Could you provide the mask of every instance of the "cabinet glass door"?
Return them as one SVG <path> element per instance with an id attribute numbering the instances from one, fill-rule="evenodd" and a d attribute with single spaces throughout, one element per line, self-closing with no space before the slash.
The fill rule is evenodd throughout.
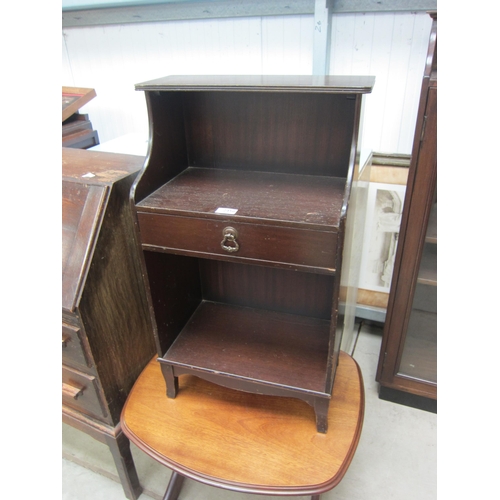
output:
<path id="1" fill-rule="evenodd" d="M 399 370 L 399 374 L 424 381 L 437 383 L 437 198 L 436 193 L 429 218 L 425 240 L 408 324 Z"/>

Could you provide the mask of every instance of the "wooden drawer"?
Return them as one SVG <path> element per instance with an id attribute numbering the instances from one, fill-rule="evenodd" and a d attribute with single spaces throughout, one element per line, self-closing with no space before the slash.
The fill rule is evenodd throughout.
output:
<path id="1" fill-rule="evenodd" d="M 84 342 L 81 333 L 81 329 L 77 327 L 63 323 L 62 326 L 62 359 L 63 363 L 77 368 L 84 369 L 84 370 L 92 367 L 92 363 L 84 347 Z"/>
<path id="2" fill-rule="evenodd" d="M 107 413 L 99 395 L 99 385 L 97 380 L 94 376 L 85 374 L 76 370 L 63 366 L 62 371 L 62 400 L 63 404 L 73 408 L 91 416 L 102 417 L 106 417 Z"/>
<path id="3" fill-rule="evenodd" d="M 156 247 L 161 250 L 188 255 L 203 256 L 211 258 L 232 259 L 257 263 L 271 263 L 291 267 L 315 267 L 320 272 L 331 273 L 335 272 L 337 233 L 332 232 L 256 224 L 241 223 L 225 220 L 216 220 L 139 212 L 138 217 L 143 248 Z M 222 249 L 222 241 L 226 247 L 235 247 L 235 243 L 225 235 L 229 233 L 227 228 L 234 228 L 237 234 L 235 240 L 239 248 L 232 252 Z"/>

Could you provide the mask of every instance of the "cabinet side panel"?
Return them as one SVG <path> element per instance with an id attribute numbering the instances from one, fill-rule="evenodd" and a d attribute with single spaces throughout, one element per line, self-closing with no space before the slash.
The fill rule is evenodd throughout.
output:
<path id="1" fill-rule="evenodd" d="M 297 314 L 328 320 L 331 315 L 331 310 L 334 276 L 315 274 L 261 266 L 238 264 L 221 261 L 200 260 L 200 267 L 204 299 L 212 301 L 254 307 L 281 312 Z"/>
<path id="2" fill-rule="evenodd" d="M 176 338 L 201 301 L 201 291 L 199 273 L 198 260 L 194 258 L 157 252 L 144 251 L 144 254 L 155 318 L 158 340 L 163 355 Z"/>
<path id="3" fill-rule="evenodd" d="M 149 149 L 144 168 L 131 191 L 135 202 L 139 202 L 155 190 L 185 169 L 188 165 L 184 121 L 183 100 L 181 94 L 176 92 L 146 92 L 150 133 L 149 140 Z"/>
<path id="4" fill-rule="evenodd" d="M 80 313 L 94 358 L 100 382 L 105 393 L 113 423 L 118 424 L 123 404 L 136 379 L 155 352 L 153 332 L 148 312 L 146 297 L 139 266 L 137 249 L 132 231 L 132 221 L 128 195 L 134 175 L 114 184 L 112 189 L 80 305 Z"/>
<path id="5" fill-rule="evenodd" d="M 343 94 L 316 94 L 261 92 L 198 92 L 185 95 L 186 126 L 190 166 L 225 168 L 343 177 L 347 175 L 352 137 L 351 133 L 355 111 L 355 96 Z"/>

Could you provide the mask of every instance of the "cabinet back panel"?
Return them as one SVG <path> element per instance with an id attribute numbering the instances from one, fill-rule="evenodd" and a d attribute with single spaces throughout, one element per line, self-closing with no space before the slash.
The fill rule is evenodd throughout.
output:
<path id="1" fill-rule="evenodd" d="M 185 92 L 183 98 L 186 136 L 189 162 L 190 166 L 254 170 L 343 177 L 347 176 L 352 139 L 355 111 L 355 96 L 347 94 L 315 94 L 259 92 Z"/>
<path id="2" fill-rule="evenodd" d="M 205 300 L 265 309 L 280 312 L 290 313 L 330 320 L 331 316 L 332 296 L 335 277 L 331 276 L 266 267 L 211 260 L 200 260 L 200 270 L 203 294 Z"/>

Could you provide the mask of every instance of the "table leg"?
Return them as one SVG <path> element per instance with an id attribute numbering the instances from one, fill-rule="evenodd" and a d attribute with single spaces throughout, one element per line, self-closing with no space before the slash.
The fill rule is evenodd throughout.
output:
<path id="1" fill-rule="evenodd" d="M 185 478 L 184 476 L 172 470 L 172 474 L 166 491 L 163 500 L 176 500 L 179 494 L 182 487 L 183 482 Z"/>
<path id="2" fill-rule="evenodd" d="M 122 432 L 121 431 L 115 439 L 109 436 L 106 437 L 106 443 L 110 449 L 119 477 L 121 483 L 127 498 L 131 500 L 136 500 L 142 492 L 142 488 L 140 485 L 135 466 L 130 450 L 130 443 L 127 437 Z"/>

